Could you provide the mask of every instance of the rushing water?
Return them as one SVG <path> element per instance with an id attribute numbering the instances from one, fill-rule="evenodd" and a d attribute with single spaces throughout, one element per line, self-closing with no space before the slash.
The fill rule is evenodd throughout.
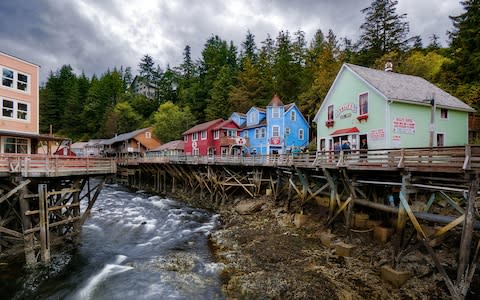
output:
<path id="1" fill-rule="evenodd" d="M 175 201 L 141 193 L 133 193 L 115 185 L 105 186 L 82 230 L 81 245 L 73 254 L 54 257 L 53 263 L 45 270 L 30 274 L 16 274 L 15 270 L 10 271 L 11 276 L 17 276 L 15 284 L 0 285 L 0 292 L 5 296 L 1 289 L 8 289 L 14 298 L 45 299 L 223 299 L 219 278 L 220 266 L 213 262 L 208 243 L 208 233 L 216 227 L 217 216 L 206 211 L 189 207 Z"/>

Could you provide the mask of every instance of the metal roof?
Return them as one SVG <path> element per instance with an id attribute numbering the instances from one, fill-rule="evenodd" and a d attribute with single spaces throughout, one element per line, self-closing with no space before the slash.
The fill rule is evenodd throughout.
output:
<path id="1" fill-rule="evenodd" d="M 139 129 L 131 132 L 121 134 L 114 137 L 113 138 L 101 141 L 100 144 L 107 145 L 111 145 L 115 143 L 120 142 L 127 141 L 144 132 L 150 129 L 150 127 L 146 127 L 148 128 Z"/>
<path id="2" fill-rule="evenodd" d="M 429 99 L 434 98 L 437 106 L 448 108 L 452 108 L 467 111 L 475 111 L 470 106 L 426 80 L 420 77 L 416 76 L 383 71 L 346 63 L 345 66 L 359 76 L 365 81 L 376 89 L 388 99 L 402 101 L 411 102 L 421 104 L 427 104 Z"/>

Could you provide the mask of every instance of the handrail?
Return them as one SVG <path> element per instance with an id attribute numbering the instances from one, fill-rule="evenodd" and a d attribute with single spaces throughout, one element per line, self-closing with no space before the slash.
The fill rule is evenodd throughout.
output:
<path id="1" fill-rule="evenodd" d="M 25 177 L 38 177 L 42 176 L 51 177 L 75 175 L 96 174 L 108 174 L 116 172 L 116 161 L 110 158 L 94 157 L 60 156 L 53 155 L 27 154 L 0 154 L 0 174 L 20 174 Z"/>
<path id="2" fill-rule="evenodd" d="M 294 153 L 274 155 L 252 155 L 242 156 L 238 155 L 220 156 L 195 156 L 187 155 L 165 156 L 147 156 L 131 160 L 132 163 L 171 163 L 194 164 L 218 164 L 264 166 L 331 167 L 402 169 L 448 171 L 459 171 L 473 169 L 480 169 L 480 145 L 466 145 L 467 146 L 390 149 L 361 150 L 355 149 L 337 152 L 331 151 L 321 151 L 314 153 Z"/>

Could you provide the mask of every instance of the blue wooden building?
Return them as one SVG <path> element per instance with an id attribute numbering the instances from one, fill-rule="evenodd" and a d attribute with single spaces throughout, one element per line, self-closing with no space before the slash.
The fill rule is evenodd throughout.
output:
<path id="1" fill-rule="evenodd" d="M 243 129 L 241 135 L 247 139 L 247 151 L 251 154 L 265 155 L 268 154 L 281 154 L 300 151 L 307 147 L 309 142 L 309 126 L 307 121 L 294 103 L 284 105 L 278 95 L 274 96 L 266 108 L 252 107 L 245 115 L 240 113 L 233 113 L 230 118 L 235 122 Z"/>

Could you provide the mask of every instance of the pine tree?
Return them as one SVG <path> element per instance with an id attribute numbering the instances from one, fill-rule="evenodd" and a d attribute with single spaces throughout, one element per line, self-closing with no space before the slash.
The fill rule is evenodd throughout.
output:
<path id="1" fill-rule="evenodd" d="M 395 50 L 405 50 L 409 47 L 407 37 L 409 30 L 409 23 L 403 20 L 406 19 L 406 14 L 397 14 L 396 9 L 398 2 L 397 0 L 373 0 L 370 6 L 360 11 L 365 14 L 365 21 L 360 28 L 362 32 L 359 43 L 360 49 L 359 63 L 370 66 L 378 58 L 382 56 L 386 53 Z"/>
<path id="2" fill-rule="evenodd" d="M 138 66 L 138 71 L 140 76 L 149 82 L 151 82 L 155 77 L 155 72 L 156 72 L 155 68 L 155 64 L 152 57 L 150 55 L 146 54 L 142 57 L 142 58 Z"/>
<path id="3" fill-rule="evenodd" d="M 210 98 L 207 101 L 207 105 L 205 109 L 205 117 L 207 121 L 219 118 L 227 119 L 232 111 L 232 109 L 229 104 L 228 99 L 229 93 L 232 87 L 232 79 L 231 72 L 228 65 L 224 65 L 221 69 L 213 85 Z"/>
<path id="4" fill-rule="evenodd" d="M 480 0 L 466 0 L 461 2 L 465 11 L 464 13 L 457 16 L 452 16 L 450 17 L 453 23 L 454 29 L 449 35 L 451 42 L 451 47 L 456 50 L 453 53 L 453 65 L 452 67 L 458 78 L 463 82 L 480 82 Z"/>
<path id="5" fill-rule="evenodd" d="M 249 60 L 251 64 L 252 63 L 254 64 L 257 62 L 258 58 L 258 54 L 257 52 L 258 50 L 255 43 L 255 36 L 248 29 L 247 34 L 245 40 L 242 44 L 242 52 L 240 60 L 241 62 L 241 67 L 242 69 L 244 65 L 246 60 Z"/>

